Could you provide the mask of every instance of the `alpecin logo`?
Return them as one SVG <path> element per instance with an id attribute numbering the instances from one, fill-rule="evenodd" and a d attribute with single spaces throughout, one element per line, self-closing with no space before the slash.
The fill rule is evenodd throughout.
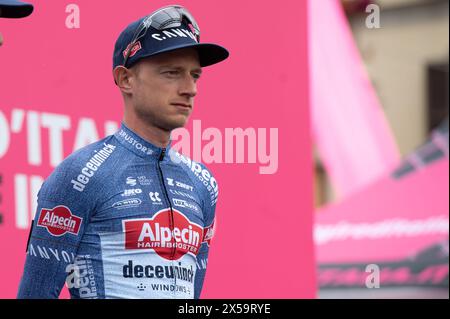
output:
<path id="1" fill-rule="evenodd" d="M 186 216 L 176 209 L 173 209 L 173 218 L 175 226 L 171 229 L 170 220 L 170 209 L 163 209 L 155 214 L 153 218 L 149 219 L 145 219 L 123 220 L 123 226 L 125 233 L 125 249 L 152 249 L 161 257 L 168 260 L 177 260 L 181 258 L 186 254 L 197 255 L 203 240 L 203 228 L 199 225 L 191 222 Z M 175 247 L 175 253 L 172 257 L 173 247 Z"/>
<path id="2" fill-rule="evenodd" d="M 82 222 L 82 218 L 74 215 L 72 213 L 68 207 L 60 205 L 50 209 L 46 208 L 42 208 L 40 214 L 39 219 L 37 224 L 38 226 L 46 228 L 49 233 L 54 236 L 61 236 L 68 232 L 77 236 Z"/>

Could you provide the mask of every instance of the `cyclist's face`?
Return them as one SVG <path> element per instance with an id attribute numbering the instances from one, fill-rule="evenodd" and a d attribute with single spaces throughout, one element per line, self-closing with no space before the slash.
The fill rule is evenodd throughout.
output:
<path id="1" fill-rule="evenodd" d="M 132 85 L 132 95 L 134 110 L 137 116 L 146 123 L 164 130 L 169 131 L 179 127 L 183 127 L 187 121 L 193 109 L 194 98 L 197 93 L 197 81 L 201 73 L 198 54 L 195 49 L 189 48 L 165 53 L 141 60 L 136 67 L 136 73 Z"/>

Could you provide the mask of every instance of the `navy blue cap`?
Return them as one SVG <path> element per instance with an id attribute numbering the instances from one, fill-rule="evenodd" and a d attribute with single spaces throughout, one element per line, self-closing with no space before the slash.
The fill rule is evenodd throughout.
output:
<path id="1" fill-rule="evenodd" d="M 219 45 L 210 43 L 198 43 L 187 22 L 184 21 L 179 27 L 170 28 L 162 30 L 158 30 L 150 26 L 146 33 L 133 47 L 127 62 L 127 67 L 130 67 L 139 61 L 140 59 L 183 48 L 195 48 L 198 52 L 201 67 L 205 67 L 225 60 L 229 56 L 229 52 L 223 47 Z M 146 17 L 144 17 L 127 26 L 125 30 L 120 34 L 115 44 L 113 59 L 113 68 L 123 64 L 129 46 L 138 27 Z"/>
<path id="2" fill-rule="evenodd" d="M 15 0 L 0 0 L 0 17 L 9 18 L 21 18 L 29 16 L 33 11 L 33 5 L 19 1 Z"/>

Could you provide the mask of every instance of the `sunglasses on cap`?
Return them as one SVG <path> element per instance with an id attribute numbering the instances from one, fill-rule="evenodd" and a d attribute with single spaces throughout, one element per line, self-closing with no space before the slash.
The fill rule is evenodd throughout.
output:
<path id="1" fill-rule="evenodd" d="M 145 36 L 149 28 L 151 27 L 160 31 L 165 29 L 178 27 L 182 25 L 183 20 L 187 21 L 198 43 L 200 40 L 200 30 L 198 24 L 190 12 L 182 6 L 176 5 L 172 5 L 161 8 L 144 18 L 137 28 L 130 43 L 122 65 L 125 67 L 130 56 L 133 47 L 136 42 Z"/>

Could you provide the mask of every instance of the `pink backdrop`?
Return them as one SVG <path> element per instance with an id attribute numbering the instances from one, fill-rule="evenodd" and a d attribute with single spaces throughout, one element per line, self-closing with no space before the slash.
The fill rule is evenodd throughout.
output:
<path id="1" fill-rule="evenodd" d="M 309 53 L 310 63 L 312 124 L 314 139 L 318 152 L 333 186 L 338 201 L 345 199 L 393 169 L 399 163 L 400 155 L 385 115 L 366 71 L 340 0 L 325 0 L 319 1 L 309 0 Z"/>
<path id="2" fill-rule="evenodd" d="M 193 116 L 187 130 L 181 130 L 176 136 L 191 144 L 190 156 L 205 161 L 220 183 L 220 193 L 217 211 L 217 231 L 212 246 L 202 298 L 311 298 L 315 296 L 315 277 L 312 234 L 312 180 L 311 145 L 309 132 L 306 1 L 263 2 L 259 1 L 199 1 L 177 1 L 191 10 L 198 20 L 202 30 L 202 40 L 221 43 L 230 50 L 231 56 L 226 62 L 204 70 Z M 3 176 L 0 210 L 3 214 L 3 222 L 0 226 L 0 242 L 2 254 L 0 298 L 14 298 L 23 266 L 30 218 L 35 204 L 34 197 L 42 181 L 62 159 L 79 147 L 113 132 L 121 118 L 122 102 L 111 75 L 112 51 L 117 36 L 128 23 L 172 1 L 133 1 L 132 6 L 104 0 L 76 0 L 80 10 L 80 28 L 69 29 L 66 25 L 66 2 L 35 0 L 35 12 L 28 19 L 0 21 L 0 29 L 6 42 L 0 49 L 0 172 Z M 212 163 L 200 155 L 210 132 L 216 134 L 215 143 L 222 143 L 222 156 Z M 245 144 L 233 143 L 227 134 L 240 127 L 251 137 Z"/>
<path id="3" fill-rule="evenodd" d="M 449 232 L 449 164 L 448 159 L 442 159 L 399 179 L 394 179 L 388 176 L 379 180 L 347 200 L 340 203 L 321 208 L 316 217 L 315 236 L 317 247 L 317 259 L 319 263 L 383 262 L 399 260 L 412 257 L 419 252 L 440 241 L 448 240 Z"/>

